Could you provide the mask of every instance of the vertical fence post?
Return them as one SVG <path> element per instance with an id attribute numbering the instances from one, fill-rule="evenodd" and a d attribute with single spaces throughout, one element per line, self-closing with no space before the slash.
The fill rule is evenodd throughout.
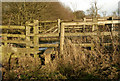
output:
<path id="1" fill-rule="evenodd" d="M 60 22 L 61 24 L 60 19 L 57 20 L 58 29 L 58 33 L 60 36 L 60 28 L 61 30 L 60 26 L 61 26 Z M 57 51 L 56 53 L 57 59 L 59 57 L 59 53 Z"/>
<path id="2" fill-rule="evenodd" d="M 97 22 L 98 22 L 97 18 L 93 18 L 93 24 L 92 31 L 97 31 L 98 29 Z"/>
<path id="3" fill-rule="evenodd" d="M 92 32 L 96 31 L 95 30 L 95 25 L 93 24 L 92 28 Z"/>
<path id="4" fill-rule="evenodd" d="M 64 23 L 61 23 L 60 34 L 60 56 L 64 55 L 63 54 L 63 50 L 64 42 Z"/>
<path id="5" fill-rule="evenodd" d="M 91 50 L 94 50 L 94 46 L 93 41 L 95 40 L 91 39 Z M 93 21 L 92 28 L 92 32 L 96 31 L 95 30 L 95 26 L 93 20 L 92 23 Z"/>
<path id="6" fill-rule="evenodd" d="M 113 18 L 112 16 L 112 25 L 111 30 L 113 33 L 114 29 Z"/>
<path id="7" fill-rule="evenodd" d="M 29 23 L 31 22 L 26 22 L 26 45 L 27 53 L 29 54 L 30 42 L 30 35 L 29 37 L 30 33 L 30 28 Z"/>
<path id="8" fill-rule="evenodd" d="M 83 32 L 85 32 L 85 26 L 87 25 L 84 24 L 83 28 Z M 84 18 L 84 23 L 87 23 L 86 22 L 86 18 Z"/>
<path id="9" fill-rule="evenodd" d="M 5 36 L 3 36 L 4 42 L 5 40 L 4 45 L 7 46 L 7 35 Z"/>
<path id="10" fill-rule="evenodd" d="M 102 43 L 104 43 L 104 35 L 102 35 Z M 102 33 L 105 28 L 105 24 L 101 25 L 103 26 Z"/>
<path id="11" fill-rule="evenodd" d="M 38 29 L 38 20 L 34 20 L 34 25 L 33 29 L 34 35 L 34 43 L 35 55 L 36 58 L 37 52 L 39 49 L 39 45 L 38 47 L 39 43 L 39 38 L 37 36 L 39 30 Z"/>
<path id="12" fill-rule="evenodd" d="M 97 18 L 93 18 L 93 19 L 92 23 L 93 21 L 92 28 L 92 32 L 97 33 L 98 33 L 98 29 L 97 22 L 98 21 Z M 94 45 L 93 41 L 97 41 L 97 37 L 95 36 L 93 36 L 93 39 L 95 40 L 92 40 L 91 45 L 91 50 L 94 50 Z"/>
<path id="13" fill-rule="evenodd" d="M 59 18 L 57 22 L 59 23 L 57 23 L 58 25 L 58 33 L 60 33 L 60 22 L 61 22 Z"/>

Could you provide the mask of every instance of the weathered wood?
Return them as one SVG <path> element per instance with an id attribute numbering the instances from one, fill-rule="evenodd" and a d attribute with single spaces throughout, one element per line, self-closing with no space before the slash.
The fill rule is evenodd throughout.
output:
<path id="1" fill-rule="evenodd" d="M 63 55 L 64 43 L 64 23 L 61 23 L 61 27 L 60 34 L 60 55 Z"/>
<path id="2" fill-rule="evenodd" d="M 45 42 L 54 41 L 56 41 L 54 42 L 59 41 L 59 37 L 52 37 L 50 38 L 40 38 L 40 41 Z"/>
<path id="3" fill-rule="evenodd" d="M 85 47 L 90 47 L 95 46 L 93 44 L 89 43 L 84 43 L 80 44 L 73 44 L 73 45 Z M 102 43 L 102 45 L 106 46 L 112 44 L 110 43 Z"/>
<path id="4" fill-rule="evenodd" d="M 56 29 L 52 32 L 54 33 L 59 29 Z"/>
<path id="5" fill-rule="evenodd" d="M 93 25 L 92 32 L 94 32 L 98 35 L 96 36 L 100 35 L 98 33 L 98 28 L 97 24 L 98 24 L 98 20 L 96 16 L 94 19 L 93 17 L 93 23 L 97 23 L 96 24 L 91 24 Z M 93 40 L 95 40 L 95 41 L 99 41 L 97 37 L 93 37 L 93 39 L 92 41 L 91 39 L 91 43 L 92 47 L 91 45 L 91 50 L 94 50 L 94 46 Z"/>
<path id="6" fill-rule="evenodd" d="M 28 26 L 34 26 L 34 23 L 29 23 Z"/>
<path id="7" fill-rule="evenodd" d="M 59 34 L 57 33 L 48 33 L 46 34 L 38 34 L 35 36 L 42 37 L 59 37 Z M 30 34 L 29 36 L 34 36 L 34 34 Z"/>
<path id="8" fill-rule="evenodd" d="M 39 44 L 39 47 L 58 47 L 60 45 L 58 44 Z"/>
<path id="9" fill-rule="evenodd" d="M 26 22 L 26 48 L 28 48 L 27 51 L 28 55 L 30 53 L 28 49 L 30 48 L 29 44 L 30 45 L 29 41 L 30 43 L 30 35 L 29 37 L 30 33 L 30 26 L 27 25 L 31 22 Z"/>
<path id="10" fill-rule="evenodd" d="M 93 45 L 90 43 L 85 43 L 83 44 L 73 44 L 73 45 L 85 47 L 91 47 Z"/>
<path id="11" fill-rule="evenodd" d="M 4 41 L 4 45 L 7 46 L 7 36 L 5 36 L 3 37 Z"/>
<path id="12" fill-rule="evenodd" d="M 99 26 L 100 25 L 105 24 L 113 24 L 111 23 L 116 24 L 120 23 L 120 20 L 116 20 L 110 21 L 112 20 L 108 20 L 104 21 L 98 21 Z"/>
<path id="13" fill-rule="evenodd" d="M 17 34 L 0 34 L 0 36 L 4 36 L 11 37 L 18 37 L 25 38 L 26 36 L 25 35 Z"/>
<path id="14" fill-rule="evenodd" d="M 2 26 L 4 25 L 0 26 L 0 29 L 25 29 L 25 26 Z"/>
<path id="15" fill-rule="evenodd" d="M 39 23 L 57 23 L 56 19 L 55 21 L 39 21 Z"/>
<path id="16" fill-rule="evenodd" d="M 37 47 L 58 47 L 60 45 L 58 44 L 38 44 Z M 34 44 L 33 44 L 28 45 L 34 47 Z M 38 48 L 37 49 L 38 51 Z"/>
<path id="17" fill-rule="evenodd" d="M 114 26 L 113 21 L 113 16 L 112 19 L 112 26 L 111 30 L 113 31 Z"/>
<path id="18" fill-rule="evenodd" d="M 70 25 L 68 26 L 73 25 L 86 25 L 97 24 L 92 22 L 86 22 L 88 23 L 84 22 L 68 22 L 63 24 L 66 26 Z"/>
<path id="19" fill-rule="evenodd" d="M 40 41 L 44 42 L 53 41 L 59 41 L 59 40 L 58 36 L 57 38 L 52 37 L 54 38 L 40 38 Z"/>
<path id="20" fill-rule="evenodd" d="M 103 18 L 99 18 L 101 19 L 98 19 L 98 21 L 105 21 L 107 19 Z M 86 21 L 91 21 L 92 23 L 93 19 L 86 19 Z"/>
<path id="21" fill-rule="evenodd" d="M 35 35 L 38 34 L 39 30 L 38 32 L 38 20 L 35 20 L 34 23 L 33 31 L 35 36 L 34 37 L 34 41 L 33 39 L 34 43 L 34 48 L 36 51 L 39 50 L 39 45 L 38 47 L 39 43 L 39 38 Z M 38 54 L 36 53 L 35 51 L 36 55 Z M 35 55 L 35 57 L 36 57 L 36 56 Z"/>
<path id="22" fill-rule="evenodd" d="M 65 36 L 90 36 L 97 35 L 97 33 L 92 32 L 88 32 L 86 33 L 65 33 Z"/>
<path id="23" fill-rule="evenodd" d="M 93 25 L 92 30 L 93 33 L 95 30 L 95 25 Z"/>
<path id="24" fill-rule="evenodd" d="M 55 28 L 56 27 L 53 27 L 49 29 L 44 31 L 44 33 L 45 33 L 49 32 Z"/>
<path id="25" fill-rule="evenodd" d="M 81 36 L 92 35 L 96 35 L 96 33 L 86 32 L 88 33 L 65 33 L 65 36 Z M 54 34 L 55 33 L 51 33 L 47 34 L 40 34 L 35 36 L 42 37 L 59 37 L 59 34 L 58 33 Z M 34 36 L 34 34 L 29 35 L 32 36 Z"/>
<path id="26" fill-rule="evenodd" d="M 45 64 L 49 64 L 51 61 L 51 55 L 54 51 L 54 48 L 50 48 L 46 50 L 43 55 L 45 56 Z"/>
<path id="27" fill-rule="evenodd" d="M 98 34 L 95 32 L 86 32 L 84 33 L 65 33 L 64 36 L 93 36 Z M 50 33 L 48 34 L 39 34 L 35 36 L 46 38 L 49 37 L 59 37 L 59 34 L 57 33 Z M 111 35 L 111 32 L 101 32 L 101 35 Z M 117 32 L 114 32 L 115 35 L 119 34 L 119 32 L 115 31 Z M 34 34 L 30 34 L 29 36 L 34 36 Z"/>
<path id="28" fill-rule="evenodd" d="M 5 40 L 1 42 L 8 43 L 15 43 L 22 44 L 26 44 L 26 41 L 14 40 Z"/>
<path id="29" fill-rule="evenodd" d="M 60 33 L 60 23 L 61 23 L 60 19 L 58 19 L 58 33 Z"/>
<path id="30" fill-rule="evenodd" d="M 96 24 L 100 25 L 107 24 L 113 24 L 111 23 L 116 24 L 120 23 L 120 20 L 116 20 L 110 21 L 112 20 L 105 20 L 107 21 L 103 21 L 93 22 L 86 22 L 88 23 L 84 22 L 67 22 L 64 24 L 65 26 L 70 25 L 89 25 Z"/>
<path id="31" fill-rule="evenodd" d="M 16 34 L 0 34 L 3 38 L 2 42 L 7 46 L 7 43 L 11 43 L 26 44 L 26 48 L 20 48 L 22 49 L 17 48 L 18 53 L 19 52 L 23 52 L 28 54 L 33 53 L 37 55 L 37 54 L 39 51 L 39 47 L 58 47 L 59 45 L 59 44 L 39 44 L 39 37 L 43 38 L 44 39 L 49 37 L 51 38 L 55 37 L 59 37 L 60 43 L 60 53 L 61 55 L 63 54 L 64 38 L 66 36 L 81 36 L 79 37 L 86 36 L 92 36 L 97 37 L 98 35 L 103 36 L 111 35 L 114 36 L 119 36 L 120 32 L 116 32 L 112 31 L 112 33 L 110 32 L 99 32 L 99 33 L 96 31 L 97 32 L 92 32 L 76 33 L 65 33 L 65 29 L 63 28 L 69 29 L 74 28 L 76 30 L 81 30 L 87 27 L 88 29 L 90 25 L 93 29 L 91 30 L 93 31 L 98 30 L 97 25 L 104 25 L 105 27 L 105 24 L 111 24 L 113 29 L 114 25 L 120 23 L 120 20 L 106 20 L 106 21 L 104 20 L 95 22 L 89 21 L 88 23 L 87 19 L 83 19 L 85 20 L 81 22 L 78 22 L 74 21 L 76 22 L 70 21 L 72 22 L 67 21 L 67 23 L 65 20 L 65 22 L 59 19 L 56 21 L 52 21 L 54 22 L 48 21 L 43 22 L 45 21 L 40 22 L 42 21 L 34 21 L 34 23 L 30 23 L 28 22 L 26 23 L 26 27 L 24 26 L 0 26 L 1 29 L 25 29 L 26 31 L 26 35 Z M 44 33 L 38 34 L 43 30 L 39 30 L 39 27 L 43 27 L 38 25 L 41 23 L 43 23 L 48 24 L 53 23 L 57 24 L 58 28 L 56 26 L 57 29 L 54 29 L 54 27 L 47 31 L 48 32 L 50 32 L 51 30 L 55 30 L 51 32 L 53 33 L 43 34 Z M 94 49 L 94 45 L 91 41 L 91 43 L 86 43 L 85 44 L 83 43 L 78 45 L 85 47 L 90 47 Z M 7 40 L 7 37 L 13 37 L 22 38 L 26 38 L 26 40 L 25 41 L 17 40 Z M 30 34 L 30 27 L 33 27 L 33 34 Z M 112 43 L 103 43 L 103 45 L 109 45 Z M 30 36 L 33 37 L 33 41 L 30 41 Z M 58 29 L 58 33 L 55 33 L 57 30 Z M 30 47 L 34 47 L 35 48 L 30 48 Z M 8 52 L 10 52 L 9 50 Z M 92 26 L 93 24 L 93 27 Z M 31 43 L 32 42 L 34 43 Z"/>
<path id="32" fill-rule="evenodd" d="M 83 32 L 85 32 L 86 25 L 84 24 L 82 28 Z M 84 22 L 86 23 L 86 18 L 84 18 Z"/>
<path id="33" fill-rule="evenodd" d="M 75 30 L 77 28 L 83 28 L 83 26 L 82 25 L 77 27 L 76 28 L 74 24 L 74 26 Z M 66 27 L 65 25 L 65 29 L 69 29 L 74 28 L 72 27 Z"/>
<path id="34" fill-rule="evenodd" d="M 101 32 L 100 34 L 104 36 L 110 35 L 114 36 L 118 36 L 120 33 L 120 32 L 116 31 L 112 31 L 112 33 L 110 32 Z"/>

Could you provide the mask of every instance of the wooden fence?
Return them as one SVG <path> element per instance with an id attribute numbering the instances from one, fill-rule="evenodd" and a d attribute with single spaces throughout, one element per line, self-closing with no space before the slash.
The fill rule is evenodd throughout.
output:
<path id="1" fill-rule="evenodd" d="M 2 47 L 2 52 L 4 53 L 15 52 L 20 53 L 24 53 L 31 54 L 31 53 L 36 55 L 40 52 L 39 49 L 41 47 L 52 47 L 56 48 L 59 47 L 60 49 L 59 54 L 63 54 L 64 44 L 65 37 L 73 37 L 80 36 L 78 37 L 91 36 L 95 36 L 99 35 L 106 36 L 112 35 L 115 36 L 119 36 L 120 32 L 119 33 L 120 26 L 119 28 L 120 20 L 101 20 L 93 22 L 86 19 L 83 20 L 85 21 L 63 21 L 59 19 L 56 21 L 40 21 L 36 20 L 32 22 L 26 22 L 26 26 L 0 26 L 0 29 L 2 29 L 2 31 L 1 35 L 0 35 L 2 39 L 1 43 Z M 53 44 L 52 43 L 46 44 L 40 43 L 42 39 L 44 40 L 48 40 L 48 37 L 51 41 L 54 37 L 55 38 L 59 41 L 59 43 Z M 90 43 L 84 43 L 78 44 L 84 47 L 92 47 L 93 49 L 93 45 L 91 41 Z M 108 26 L 110 27 L 110 31 L 97 31 L 97 30 L 102 27 L 106 27 Z M 110 43 L 104 43 L 106 45 Z M 118 31 L 114 30 L 117 29 L 118 29 Z M 15 47 L 15 46 L 19 46 L 20 47 Z M 13 45 L 12 47 L 9 45 Z M 55 51 L 55 50 L 56 49 L 52 50 Z M 58 54 L 57 51 L 56 53 Z M 75 45 L 77 45 L 76 43 Z"/>

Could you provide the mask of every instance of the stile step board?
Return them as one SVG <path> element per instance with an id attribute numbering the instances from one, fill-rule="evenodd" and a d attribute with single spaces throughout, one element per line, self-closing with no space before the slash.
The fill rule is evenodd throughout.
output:
<path id="1" fill-rule="evenodd" d="M 54 48 L 48 48 L 43 54 L 45 57 L 45 64 L 48 64 L 51 60 L 51 54 L 55 53 L 54 52 Z"/>

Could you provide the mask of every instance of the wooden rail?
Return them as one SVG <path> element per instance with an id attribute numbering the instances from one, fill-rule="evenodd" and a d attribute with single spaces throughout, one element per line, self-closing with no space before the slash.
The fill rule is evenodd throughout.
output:
<path id="1" fill-rule="evenodd" d="M 2 26 L 4 25 L 0 26 L 0 29 L 25 29 L 25 26 Z"/>
<path id="2" fill-rule="evenodd" d="M 25 38 L 26 36 L 25 35 L 17 34 L 0 34 L 0 36 L 4 36 L 11 37 L 18 37 Z"/>
<path id="3" fill-rule="evenodd" d="M 67 37 L 68 36 L 93 36 L 97 35 L 97 32 L 89 32 L 83 33 L 79 32 L 81 33 L 66 33 L 63 35 Z M 55 33 L 49 33 L 47 34 L 39 34 L 35 36 L 40 37 L 45 37 L 43 38 L 49 37 L 47 38 L 52 37 L 59 37 L 59 33 L 53 34 Z M 100 35 L 106 35 L 104 36 L 108 35 L 111 35 L 111 32 L 100 32 Z M 113 32 L 113 35 L 118 35 L 120 32 Z M 34 34 L 30 34 L 32 35 L 28 35 L 30 36 L 34 36 Z"/>

